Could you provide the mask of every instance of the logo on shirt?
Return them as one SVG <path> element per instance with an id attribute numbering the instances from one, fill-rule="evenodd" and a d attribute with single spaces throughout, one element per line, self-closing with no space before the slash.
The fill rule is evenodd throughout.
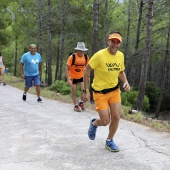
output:
<path id="1" fill-rule="evenodd" d="M 108 71 L 120 71 L 120 62 L 119 64 L 115 63 L 106 63 L 107 68 L 108 66 Z"/>
<path id="2" fill-rule="evenodd" d="M 34 64 L 39 63 L 39 60 L 37 58 L 36 60 L 32 59 L 31 63 Z"/>

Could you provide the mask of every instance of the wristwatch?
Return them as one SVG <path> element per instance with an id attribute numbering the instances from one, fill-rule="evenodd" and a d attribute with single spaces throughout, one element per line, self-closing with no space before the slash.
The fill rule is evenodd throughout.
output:
<path id="1" fill-rule="evenodd" d="M 89 89 L 83 89 L 83 91 L 82 89 L 83 93 L 89 92 Z"/>

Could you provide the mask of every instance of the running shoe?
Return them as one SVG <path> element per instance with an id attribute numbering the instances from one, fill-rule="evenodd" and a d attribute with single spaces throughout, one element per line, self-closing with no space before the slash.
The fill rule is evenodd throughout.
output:
<path id="1" fill-rule="evenodd" d="M 39 102 L 42 102 L 42 99 L 40 97 L 36 100 Z"/>
<path id="2" fill-rule="evenodd" d="M 106 140 L 106 143 L 105 148 L 111 151 L 112 152 L 119 152 L 119 147 L 114 143 L 113 139 L 109 141 Z"/>
<path id="3" fill-rule="evenodd" d="M 81 108 L 77 105 L 74 106 L 74 111 L 81 112 Z"/>
<path id="4" fill-rule="evenodd" d="M 26 94 L 23 94 L 22 100 L 23 99 L 25 102 L 26 100 Z"/>
<path id="5" fill-rule="evenodd" d="M 6 82 L 3 82 L 3 86 L 7 85 L 6 84 Z"/>
<path id="6" fill-rule="evenodd" d="M 83 110 L 85 110 L 85 105 L 83 101 L 82 101 L 80 102 L 79 103 L 79 107 Z"/>
<path id="7" fill-rule="evenodd" d="M 98 126 L 95 126 L 92 124 L 96 119 L 97 118 L 93 118 L 90 122 L 90 126 L 88 131 L 88 135 L 91 140 L 94 140 L 96 135 L 96 131 Z"/>

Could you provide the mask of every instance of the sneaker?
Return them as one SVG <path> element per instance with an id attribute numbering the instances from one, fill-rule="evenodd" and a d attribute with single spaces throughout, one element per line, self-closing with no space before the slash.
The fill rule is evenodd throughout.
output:
<path id="1" fill-rule="evenodd" d="M 116 145 L 113 140 L 113 139 L 109 141 L 106 140 L 106 143 L 105 148 L 111 151 L 112 152 L 119 152 L 119 147 L 117 146 Z"/>
<path id="2" fill-rule="evenodd" d="M 22 100 L 23 99 L 25 102 L 26 100 L 26 94 L 23 94 Z"/>
<path id="3" fill-rule="evenodd" d="M 83 101 L 82 101 L 80 102 L 79 103 L 79 107 L 83 110 L 85 110 L 85 106 Z"/>
<path id="4" fill-rule="evenodd" d="M 93 118 L 90 122 L 90 126 L 88 131 L 88 135 L 91 140 L 94 140 L 96 135 L 96 131 L 98 126 L 95 126 L 91 123 L 93 122 L 97 119 L 95 118 Z"/>
<path id="5" fill-rule="evenodd" d="M 7 85 L 6 84 L 6 82 L 3 82 L 3 86 Z"/>
<path id="6" fill-rule="evenodd" d="M 74 111 L 81 112 L 81 108 L 77 105 L 74 106 Z"/>
<path id="7" fill-rule="evenodd" d="M 36 100 L 39 102 L 42 102 L 42 99 L 40 97 Z"/>

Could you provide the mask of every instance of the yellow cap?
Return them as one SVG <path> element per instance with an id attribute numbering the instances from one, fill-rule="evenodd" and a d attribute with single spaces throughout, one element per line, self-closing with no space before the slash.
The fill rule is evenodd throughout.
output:
<path id="1" fill-rule="evenodd" d="M 110 40 L 113 39 L 117 39 L 121 42 L 122 42 L 122 38 L 120 34 L 116 33 L 112 33 L 114 34 L 110 34 L 108 39 Z"/>

